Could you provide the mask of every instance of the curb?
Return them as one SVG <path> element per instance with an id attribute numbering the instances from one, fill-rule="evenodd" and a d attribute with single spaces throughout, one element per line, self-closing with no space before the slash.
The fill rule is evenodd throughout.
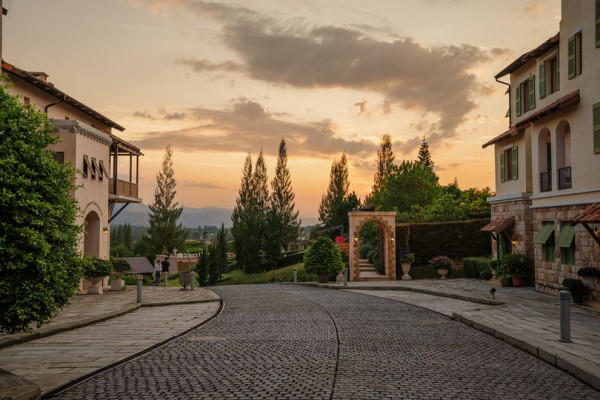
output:
<path id="1" fill-rule="evenodd" d="M 191 304 L 205 303 L 209 302 L 222 301 L 220 297 L 212 299 L 190 300 L 141 303 L 135 303 L 127 305 L 119 310 L 101 315 L 96 317 L 91 317 L 75 322 L 61 324 L 53 327 L 47 327 L 31 333 L 21 333 L 16 335 L 16 337 L 8 337 L 0 338 L 0 349 L 20 344 L 50 336 L 56 334 L 76 329 L 112 319 L 137 310 L 142 307 L 152 307 Z"/>
<path id="2" fill-rule="evenodd" d="M 198 324 L 176 335 L 166 339 L 147 348 L 118 361 L 75 379 L 42 395 L 40 399 L 48 399 L 58 395 L 72 387 L 84 381 L 104 372 L 143 356 L 152 351 L 167 344 L 172 341 L 186 335 L 192 331 L 208 323 L 220 315 L 223 309 L 224 305 L 222 298 L 216 300 L 181 303 L 175 303 L 178 304 L 187 304 L 204 303 L 218 301 L 220 306 L 212 316 Z"/>
<path id="3" fill-rule="evenodd" d="M 398 286 L 389 287 L 377 286 L 362 286 L 358 287 L 342 286 L 327 284 L 305 283 L 297 283 L 299 285 L 341 290 L 377 290 L 400 291 L 406 291 L 431 295 L 439 297 L 443 297 L 461 300 L 481 304 L 494 306 L 505 305 L 506 303 L 501 301 L 486 299 L 478 297 L 474 297 L 453 293 L 439 292 L 437 291 L 419 288 Z"/>
<path id="4" fill-rule="evenodd" d="M 539 342 L 532 338 L 520 334 L 502 326 L 487 323 L 483 324 L 460 313 L 452 313 L 452 319 L 495 337 L 548 363 L 568 373 L 596 390 L 600 391 L 600 370 L 596 364 L 588 361 L 581 358 Z"/>

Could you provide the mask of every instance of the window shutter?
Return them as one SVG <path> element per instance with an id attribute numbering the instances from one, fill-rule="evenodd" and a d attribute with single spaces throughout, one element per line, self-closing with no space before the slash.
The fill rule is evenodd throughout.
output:
<path id="1" fill-rule="evenodd" d="M 515 100 L 516 104 L 515 109 L 516 107 L 516 116 L 520 116 L 521 114 L 521 88 L 519 84 L 516 88 L 516 96 Z"/>
<path id="2" fill-rule="evenodd" d="M 518 146 L 516 146 L 512 148 L 512 157 L 511 155 L 512 161 L 512 165 L 511 167 L 512 171 L 512 180 L 517 180 L 518 178 Z"/>
<path id="3" fill-rule="evenodd" d="M 501 182 L 505 182 L 506 181 L 505 170 L 505 166 L 504 153 L 501 153 L 500 156 L 500 176 Z"/>
<path id="4" fill-rule="evenodd" d="M 528 97 L 529 102 L 528 106 L 529 106 L 527 111 L 535 108 L 535 75 L 532 75 L 529 79 L 528 88 L 529 92 L 528 93 L 529 99 Z"/>
<path id="5" fill-rule="evenodd" d="M 568 78 L 570 79 L 574 77 L 575 77 L 576 71 L 575 45 L 575 36 L 571 36 L 568 40 Z"/>
<path id="6" fill-rule="evenodd" d="M 600 0 L 596 0 L 595 3 L 595 46 L 596 48 L 600 47 Z"/>
<path id="7" fill-rule="evenodd" d="M 545 61 L 541 61 L 543 62 L 539 65 L 539 95 L 540 99 L 544 98 L 546 95 L 546 76 L 545 72 L 546 68 Z"/>
<path id="8" fill-rule="evenodd" d="M 593 129 L 594 131 L 593 135 L 594 154 L 600 154 L 600 103 L 593 104 Z"/>

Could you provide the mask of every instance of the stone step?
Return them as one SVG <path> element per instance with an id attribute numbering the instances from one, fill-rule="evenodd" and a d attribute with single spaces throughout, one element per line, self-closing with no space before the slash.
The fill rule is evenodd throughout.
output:
<path id="1" fill-rule="evenodd" d="M 377 270 L 375 266 L 361 266 L 360 268 L 359 266 L 359 271 L 363 272 L 364 271 L 372 271 L 376 272 Z"/>

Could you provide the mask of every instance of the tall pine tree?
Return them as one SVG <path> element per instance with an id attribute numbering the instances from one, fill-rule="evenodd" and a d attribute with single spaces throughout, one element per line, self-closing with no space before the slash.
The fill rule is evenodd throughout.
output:
<path id="1" fill-rule="evenodd" d="M 181 224 L 177 225 L 177 222 L 183 210 L 175 200 L 176 190 L 176 181 L 174 177 L 174 173 L 172 157 L 173 153 L 169 144 L 166 148 L 161 170 L 157 173 L 157 186 L 154 193 L 154 200 L 153 204 L 149 206 L 149 219 L 150 227 L 149 231 L 151 238 L 152 246 L 155 254 L 160 254 L 164 249 L 169 255 L 183 243 L 187 234 L 186 230 Z"/>
<path id="2" fill-rule="evenodd" d="M 425 136 L 423 136 L 422 141 L 418 154 L 418 159 L 417 161 L 424 166 L 432 168 L 434 167 L 434 163 L 431 157 L 430 151 L 429 150 L 429 146 Z"/>
<path id="3" fill-rule="evenodd" d="M 330 180 L 326 194 L 323 195 L 319 207 L 319 220 L 324 224 L 326 228 L 343 225 L 346 233 L 349 225 L 348 216 L 348 212 L 360 205 L 360 201 L 354 192 L 348 194 L 349 188 L 347 158 L 344 151 L 339 162 L 334 159 L 331 167 L 330 176 Z"/>
<path id="4" fill-rule="evenodd" d="M 294 201 L 295 195 L 292 189 L 290 173 L 287 164 L 287 152 L 285 140 L 282 139 L 279 146 L 278 156 L 275 174 L 271 184 L 272 190 L 270 200 L 270 207 L 267 219 L 268 226 L 265 249 L 272 268 L 275 264 L 275 260 L 280 256 L 282 247 L 297 238 L 301 221 L 298 219 L 299 211 L 295 210 L 295 205 Z"/>
<path id="5" fill-rule="evenodd" d="M 253 177 L 253 168 L 251 154 L 248 152 L 242 172 L 242 177 L 235 206 L 232 215 L 232 221 L 233 225 L 231 230 L 234 240 L 234 249 L 236 256 L 238 266 L 247 271 L 246 265 L 247 243 L 245 236 L 247 231 L 246 226 L 246 213 L 250 211 L 254 196 Z"/>
<path id="6" fill-rule="evenodd" d="M 392 143 L 391 138 L 389 134 L 385 134 L 381 140 L 380 147 L 377 152 L 377 168 L 376 172 L 374 176 L 373 192 L 376 192 L 380 190 L 385 180 L 392 168 L 395 156 L 394 156 L 392 148 Z"/>

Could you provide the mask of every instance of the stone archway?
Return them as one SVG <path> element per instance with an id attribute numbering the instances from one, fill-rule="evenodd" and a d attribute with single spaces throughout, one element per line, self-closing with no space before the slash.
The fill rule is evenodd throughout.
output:
<path id="1" fill-rule="evenodd" d="M 87 215 L 85 219 L 84 226 L 84 255 L 98 257 L 100 257 L 100 219 L 98 215 L 95 211 L 90 211 Z"/>
<path id="2" fill-rule="evenodd" d="M 354 281 L 361 280 L 359 268 L 359 237 L 361 228 L 368 222 L 374 222 L 382 229 L 384 238 L 385 270 L 384 276 L 389 280 L 396 280 L 396 254 L 395 231 L 395 223 L 396 211 L 385 212 L 379 211 L 353 211 L 348 213 L 349 219 L 350 241 L 350 263 L 349 280 Z"/>

